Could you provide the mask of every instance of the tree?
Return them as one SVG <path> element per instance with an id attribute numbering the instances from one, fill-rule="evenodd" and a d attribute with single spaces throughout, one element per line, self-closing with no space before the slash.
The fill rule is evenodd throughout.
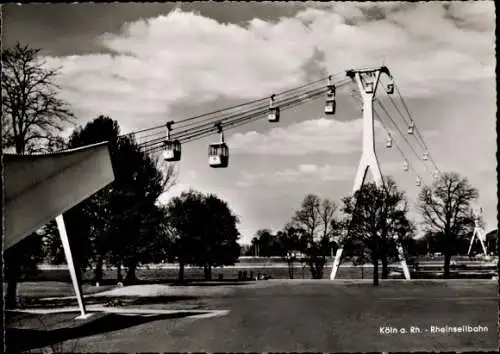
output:
<path id="1" fill-rule="evenodd" d="M 157 227 L 162 223 L 163 213 L 156 204 L 158 197 L 167 190 L 176 181 L 173 166 L 169 164 L 163 169 L 158 161 L 141 151 L 132 137 L 120 136 L 119 124 L 108 117 L 100 116 L 74 132 L 69 139 L 69 147 L 74 148 L 109 140 L 109 147 L 115 178 L 112 183 L 66 213 L 69 234 L 71 235 L 73 247 L 78 250 L 76 258 L 83 269 L 95 262 L 95 281 L 99 282 L 102 278 L 103 262 L 107 259 L 117 266 L 117 279 L 121 282 L 121 265 L 128 267 L 126 280 L 132 282 L 136 279 L 135 271 L 140 261 L 150 259 L 151 253 L 157 252 L 155 242 L 162 242 L 161 238 L 157 237 Z"/>
<path id="2" fill-rule="evenodd" d="M 301 246 L 301 240 L 304 230 L 293 227 L 291 224 L 285 226 L 284 230 L 277 233 L 277 237 L 280 244 L 280 248 L 282 252 L 282 258 L 286 260 L 288 267 L 289 278 L 292 279 L 294 278 L 294 263 L 298 260 L 298 256 L 299 250 L 304 249 Z"/>
<path id="3" fill-rule="evenodd" d="M 87 270 L 95 261 L 94 280 L 99 283 L 102 279 L 104 258 L 109 250 L 110 234 L 112 229 L 111 224 L 114 216 L 110 206 L 112 195 L 114 191 L 112 184 L 102 189 L 68 211 L 64 215 L 67 227 L 74 259 L 82 271 Z M 109 140 L 109 149 L 116 181 L 116 172 L 119 167 L 115 162 L 119 153 L 117 141 L 120 131 L 118 123 L 107 116 L 100 116 L 84 126 L 76 129 L 69 137 L 68 148 L 76 148 Z"/>
<path id="4" fill-rule="evenodd" d="M 4 267 L 4 275 L 8 283 L 5 296 L 5 308 L 12 309 L 17 306 L 17 283 L 26 275 L 35 273 L 37 270 L 37 264 L 42 260 L 41 247 L 41 236 L 35 232 L 8 249 L 4 251 L 3 255 Z"/>
<path id="5" fill-rule="evenodd" d="M 194 256 L 193 247 L 197 241 L 198 233 L 197 225 L 195 224 L 195 220 L 201 220 L 200 207 L 202 203 L 203 195 L 199 192 L 191 190 L 187 192 L 183 192 L 180 196 L 171 199 L 165 208 L 170 239 L 170 248 L 171 252 L 168 253 L 168 261 L 175 261 L 179 263 L 179 273 L 178 277 L 180 282 L 184 281 L 184 270 L 185 266 L 194 263 Z"/>
<path id="6" fill-rule="evenodd" d="M 345 222 L 347 227 L 347 234 L 344 243 L 347 253 L 352 255 L 358 263 L 362 263 L 366 260 L 370 260 L 373 265 L 373 283 L 376 287 L 379 283 L 379 273 L 378 262 L 385 257 L 396 257 L 395 251 L 396 241 L 388 235 L 398 235 L 399 239 L 403 239 L 412 232 L 411 223 L 406 217 L 407 209 L 407 204 L 403 193 L 397 191 L 396 185 L 391 182 L 388 189 L 384 187 L 378 187 L 373 183 L 365 184 L 351 196 L 343 198 L 343 211 L 347 217 Z"/>
<path id="7" fill-rule="evenodd" d="M 204 216 L 206 219 L 204 230 L 200 244 L 202 247 L 195 260 L 195 264 L 199 266 L 203 266 L 205 271 L 205 277 L 207 280 L 211 279 L 211 271 L 212 267 L 228 265 L 234 265 L 239 258 L 240 248 L 238 241 L 240 233 L 237 228 L 239 221 L 238 217 L 233 213 L 226 202 L 218 197 L 214 194 L 208 194 L 204 200 Z"/>
<path id="8" fill-rule="evenodd" d="M 45 63 L 40 56 L 40 49 L 34 49 L 17 43 L 13 48 L 9 48 L 2 51 L 2 103 L 3 107 L 2 128 L 3 148 L 15 147 L 15 152 L 21 154 L 43 150 L 46 147 L 60 144 L 59 134 L 69 122 L 73 122 L 74 117 L 67 104 L 57 97 L 60 88 L 56 85 L 55 81 L 59 73 L 57 69 L 47 69 Z"/>
<path id="9" fill-rule="evenodd" d="M 428 231 L 433 232 L 441 244 L 444 256 L 444 277 L 449 279 L 450 273 L 450 266 L 451 256 L 456 253 L 456 249 L 458 244 L 458 240 L 468 233 L 474 226 L 471 210 L 471 203 L 477 199 L 479 195 L 477 189 L 471 186 L 467 179 L 453 172 L 441 175 L 439 179 L 434 182 L 432 186 L 424 186 L 419 195 L 419 208 L 422 214 L 424 221 L 424 225 Z"/>
<path id="10" fill-rule="evenodd" d="M 486 246 L 488 254 L 498 255 L 498 230 L 493 230 L 486 234 Z"/>
<path id="11" fill-rule="evenodd" d="M 392 178 L 386 176 L 384 188 L 378 189 L 382 194 L 383 199 L 380 222 L 380 256 L 382 264 L 382 279 L 387 279 L 389 272 L 388 266 L 389 260 L 398 258 L 396 251 L 396 246 L 393 237 L 398 236 L 407 257 L 410 244 L 413 244 L 411 240 L 416 226 L 407 218 L 408 208 L 408 204 L 403 191 L 399 190 L 397 185 Z"/>
<path id="12" fill-rule="evenodd" d="M 260 256 L 259 242 L 259 238 L 256 236 L 254 236 L 251 241 L 251 243 L 248 250 L 246 255 L 249 256 L 253 256 L 257 257 Z"/>
<path id="13" fill-rule="evenodd" d="M 46 151 L 53 151 L 61 147 L 63 139 L 57 136 L 64 128 L 67 123 L 72 123 L 74 117 L 66 103 L 57 97 L 59 88 L 55 83 L 58 71 L 45 68 L 45 64 L 39 54 L 40 50 L 30 48 L 17 43 L 14 47 L 2 50 L 2 78 L 1 82 L 2 104 L 2 151 L 13 147 L 17 154 Z M 31 268 L 30 264 L 21 263 L 36 258 L 41 250 L 33 248 L 35 244 L 42 245 L 38 242 L 25 241 L 13 248 L 20 256 L 8 256 L 9 270 L 6 274 L 8 301 L 15 301 L 6 304 L 10 307 L 15 307 L 17 283 L 24 269 Z M 9 254 L 13 254 L 13 249 Z"/>
<path id="14" fill-rule="evenodd" d="M 303 250 L 306 255 L 311 274 L 314 279 L 322 279 L 326 260 L 334 246 L 333 238 L 338 230 L 338 225 L 335 216 L 336 207 L 335 203 L 327 199 L 322 200 L 317 196 L 309 193 L 304 199 L 299 210 L 297 211 L 292 219 L 292 225 L 303 230 L 302 237 L 302 241 L 305 246 Z"/>
<path id="15" fill-rule="evenodd" d="M 272 230 L 268 229 L 261 229 L 256 232 L 256 236 L 252 239 L 252 243 L 250 251 L 253 255 L 257 254 L 261 257 L 266 257 L 281 256 L 281 250 L 279 241 L 276 235 L 273 234 Z"/>
<path id="16" fill-rule="evenodd" d="M 169 189 L 173 182 L 172 179 L 174 171 L 172 165 L 167 165 L 166 173 L 160 170 L 158 161 L 139 150 L 136 143 L 126 144 L 120 148 L 120 153 L 117 157 L 116 163 L 119 168 L 116 178 L 116 182 L 113 186 L 116 190 L 111 201 L 111 208 L 116 227 L 114 233 L 113 245 L 119 244 L 124 247 L 113 248 L 118 251 L 118 257 L 128 269 L 125 281 L 132 282 L 136 280 L 135 271 L 138 265 L 156 246 L 158 240 L 156 236 L 157 224 L 162 222 L 161 218 L 164 214 L 159 211 L 156 204 L 159 196 Z"/>
<path id="17" fill-rule="evenodd" d="M 42 260 L 49 264 L 62 264 L 66 263 L 65 255 L 63 249 L 62 244 L 56 222 L 55 220 L 51 220 L 48 224 L 41 228 L 42 246 Z"/>
<path id="18" fill-rule="evenodd" d="M 170 257 L 178 261 L 180 266 L 179 278 L 182 282 L 184 276 L 183 271 L 185 265 L 190 264 L 203 267 L 206 279 L 211 279 L 211 271 L 212 267 L 235 264 L 239 257 L 240 247 L 237 241 L 239 236 L 237 228 L 238 219 L 231 211 L 226 202 L 212 194 L 207 195 L 191 190 L 171 200 L 167 206 L 168 222 L 173 234 L 173 248 L 174 254 Z"/>

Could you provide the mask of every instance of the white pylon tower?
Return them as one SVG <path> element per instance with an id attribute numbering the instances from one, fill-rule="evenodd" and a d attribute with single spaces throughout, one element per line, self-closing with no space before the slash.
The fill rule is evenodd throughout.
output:
<path id="1" fill-rule="evenodd" d="M 385 74 L 393 81 L 389 70 L 385 65 L 376 69 L 362 70 L 348 70 L 345 74 L 357 83 L 363 102 L 363 129 L 362 152 L 360 161 L 354 181 L 353 194 L 361 188 L 364 182 L 369 167 L 371 171 L 376 185 L 380 187 L 384 185 L 383 179 L 376 154 L 374 139 L 374 127 L 373 102 L 381 74 Z M 405 278 L 410 280 L 410 275 L 403 251 L 399 241 L 395 238 L 398 252 Z M 336 253 L 334 262 L 330 276 L 330 280 L 334 280 L 340 263 L 343 250 L 342 242 Z"/>
<path id="2" fill-rule="evenodd" d="M 486 247 L 484 243 L 486 240 L 486 235 L 485 230 L 481 227 L 480 220 L 481 216 L 483 212 L 483 210 L 480 206 L 480 208 L 473 208 L 473 214 L 474 218 L 475 226 L 471 239 L 470 244 L 468 251 L 469 256 L 473 245 L 476 238 L 478 239 L 482 247 L 484 254 L 486 257 L 488 256 Z"/>

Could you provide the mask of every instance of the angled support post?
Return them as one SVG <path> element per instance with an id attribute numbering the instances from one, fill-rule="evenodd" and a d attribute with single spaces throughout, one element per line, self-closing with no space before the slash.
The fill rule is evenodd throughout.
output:
<path id="1" fill-rule="evenodd" d="M 74 263 L 67 233 L 64 221 L 63 215 L 62 214 L 56 217 L 56 221 L 60 236 L 71 277 L 76 297 L 78 302 L 79 308 L 81 314 L 75 319 L 85 319 L 92 315 L 86 312 L 85 306 L 82 295 L 82 291 L 80 283 L 79 283 Z"/>
<path id="2" fill-rule="evenodd" d="M 374 136 L 374 127 L 373 102 L 378 84 L 382 73 L 391 76 L 387 67 L 384 66 L 379 68 L 370 70 L 349 70 L 346 72 L 347 76 L 357 83 L 363 102 L 363 130 L 362 153 L 354 181 L 353 194 L 361 188 L 365 180 L 368 169 L 370 169 L 374 180 L 377 186 L 383 186 L 384 183 L 375 149 Z M 340 263 L 343 250 L 343 245 L 341 244 L 336 253 L 334 262 L 330 276 L 331 281 L 335 279 Z M 397 248 L 404 274 L 406 279 L 410 279 L 410 275 L 401 245 L 397 241 Z"/>

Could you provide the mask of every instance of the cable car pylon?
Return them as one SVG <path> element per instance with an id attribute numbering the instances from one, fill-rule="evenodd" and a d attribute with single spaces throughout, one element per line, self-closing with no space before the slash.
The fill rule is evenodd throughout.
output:
<path id="1" fill-rule="evenodd" d="M 486 240 L 486 234 L 485 230 L 481 227 L 480 220 L 483 210 L 482 208 L 474 208 L 473 213 L 475 225 L 474 229 L 467 254 L 470 255 L 472 248 L 473 245 L 476 238 L 478 239 L 481 245 L 485 257 L 487 257 L 488 256 L 487 249 L 484 243 Z"/>
<path id="2" fill-rule="evenodd" d="M 359 165 L 355 177 L 353 189 L 353 194 L 361 188 L 365 180 L 366 174 L 370 167 L 376 185 L 380 187 L 384 185 L 384 183 L 380 168 L 375 149 L 374 135 L 374 123 L 373 102 L 377 87 L 379 83 L 381 74 L 387 75 L 392 80 L 392 76 L 386 65 L 378 68 L 365 70 L 347 70 L 346 75 L 357 83 L 360 94 L 363 101 L 363 130 L 362 153 Z M 395 237 L 398 252 L 405 279 L 410 280 L 410 275 L 403 251 L 399 241 Z M 335 279 L 340 263 L 343 250 L 342 239 L 341 243 L 336 253 L 330 277 L 331 281 Z"/>

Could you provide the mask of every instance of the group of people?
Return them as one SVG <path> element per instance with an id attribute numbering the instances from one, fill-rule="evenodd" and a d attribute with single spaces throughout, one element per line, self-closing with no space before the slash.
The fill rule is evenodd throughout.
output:
<path id="1" fill-rule="evenodd" d="M 247 271 L 239 271 L 238 274 L 238 280 L 242 281 L 251 280 L 265 280 L 270 279 L 270 276 L 269 275 L 258 272 L 256 276 L 254 278 L 254 275 L 252 271 L 250 271 L 248 275 Z"/>

